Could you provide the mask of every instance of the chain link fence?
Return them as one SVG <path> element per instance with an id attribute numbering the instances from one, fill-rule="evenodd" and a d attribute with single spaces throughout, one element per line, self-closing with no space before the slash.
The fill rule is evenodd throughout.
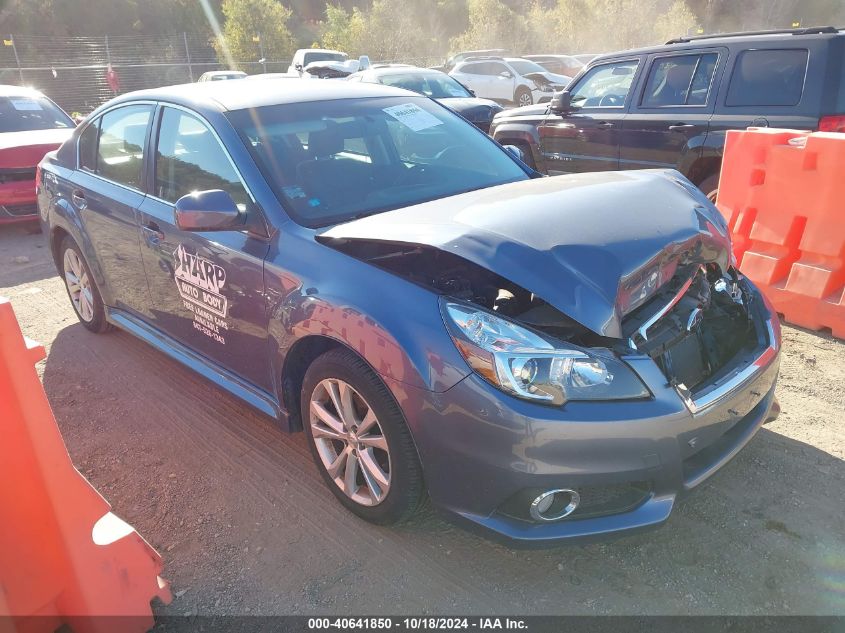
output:
<path id="1" fill-rule="evenodd" d="M 0 83 L 31 86 L 43 92 L 68 112 L 86 114 L 101 104 L 119 94 L 136 90 L 196 81 L 204 72 L 226 69 L 218 60 L 209 38 L 184 33 L 162 37 L 132 36 L 63 37 L 3 34 L 0 49 Z M 287 72 L 290 60 L 271 60 L 263 62 L 257 61 L 237 62 L 238 66 L 250 74 L 269 72 Z M 406 63 L 422 66 L 443 64 L 442 58 L 422 57 L 402 60 L 384 60 L 378 63 Z M 257 44 L 256 59 L 260 57 Z"/>
<path id="2" fill-rule="evenodd" d="M 208 38 L 183 33 L 164 37 L 118 36 L 57 38 L 49 36 L 4 34 L 0 54 L 0 83 L 31 86 L 43 92 L 67 111 L 86 114 L 115 95 L 135 90 L 196 81 L 203 72 L 225 69 L 217 60 L 216 54 Z M 256 61 L 238 62 L 239 67 L 250 73 L 287 71 L 290 60 L 273 60 L 262 63 Z"/>

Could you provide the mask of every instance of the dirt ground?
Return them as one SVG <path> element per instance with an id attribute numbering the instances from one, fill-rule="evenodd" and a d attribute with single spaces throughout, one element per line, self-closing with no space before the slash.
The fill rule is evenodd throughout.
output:
<path id="1" fill-rule="evenodd" d="M 75 465 L 112 504 L 115 512 L 134 526 L 161 554 L 176 597 L 170 607 L 156 606 L 158 614 L 719 614 L 845 614 L 845 344 L 827 336 L 786 326 L 779 397 L 783 410 L 723 471 L 680 505 L 664 528 L 611 543 L 516 552 L 461 530 L 430 511 L 414 524 L 387 529 L 366 524 L 343 509 L 325 487 L 309 455 L 303 435 L 283 435 L 270 421 L 138 340 L 122 332 L 99 336 L 88 333 L 77 321 L 41 236 L 20 228 L 0 227 L 0 295 L 10 297 L 25 335 L 44 343 L 49 356 L 37 367 Z"/>

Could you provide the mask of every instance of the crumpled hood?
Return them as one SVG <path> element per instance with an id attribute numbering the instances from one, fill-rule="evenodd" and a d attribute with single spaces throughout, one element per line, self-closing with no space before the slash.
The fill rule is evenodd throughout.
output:
<path id="1" fill-rule="evenodd" d="M 458 255 L 497 274 L 530 291 L 586 327 L 603 336 L 622 338 L 622 316 L 652 295 L 671 278 L 679 264 L 714 261 L 726 270 L 730 262 L 730 234 L 721 215 L 699 190 L 675 170 L 648 170 L 640 171 L 584 173 L 536 179 L 498 186 L 375 215 L 331 227 L 318 235 L 321 242 L 336 239 L 379 241 L 426 245 Z"/>

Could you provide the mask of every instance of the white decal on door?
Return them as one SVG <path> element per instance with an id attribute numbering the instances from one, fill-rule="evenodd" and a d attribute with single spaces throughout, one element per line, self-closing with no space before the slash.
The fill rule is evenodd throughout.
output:
<path id="1" fill-rule="evenodd" d="M 174 279 L 185 308 L 193 314 L 194 322 L 194 329 L 222 344 L 226 342 L 223 334 L 229 327 L 227 320 L 228 308 L 228 299 L 221 293 L 226 281 L 226 272 L 224 268 L 202 257 L 190 253 L 180 244 L 174 252 Z"/>

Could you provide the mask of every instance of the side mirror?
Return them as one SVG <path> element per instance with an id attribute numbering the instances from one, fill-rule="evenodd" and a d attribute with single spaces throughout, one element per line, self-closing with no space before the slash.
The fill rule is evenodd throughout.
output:
<path id="1" fill-rule="evenodd" d="M 564 90 L 554 94 L 550 103 L 550 109 L 553 114 L 562 115 L 566 114 L 572 111 L 573 109 L 571 105 L 571 95 L 568 91 Z"/>
<path id="2" fill-rule="evenodd" d="M 298 63 L 294 66 L 296 70 L 301 72 L 303 69 L 303 65 L 300 63 Z"/>
<path id="3" fill-rule="evenodd" d="M 509 71 L 505 70 L 506 71 L 502 71 L 499 76 L 505 78 L 510 78 L 513 76 L 512 75 Z"/>
<path id="4" fill-rule="evenodd" d="M 506 150 L 519 160 L 524 163 L 526 162 L 526 156 L 524 150 L 520 146 L 509 144 L 507 144 L 502 146 Z"/>
<path id="5" fill-rule="evenodd" d="M 175 224 L 179 229 L 189 231 L 211 231 L 232 229 L 244 223 L 245 216 L 240 211 L 232 198 L 227 192 L 220 190 L 206 190 L 184 195 L 176 201 L 174 210 Z"/>

